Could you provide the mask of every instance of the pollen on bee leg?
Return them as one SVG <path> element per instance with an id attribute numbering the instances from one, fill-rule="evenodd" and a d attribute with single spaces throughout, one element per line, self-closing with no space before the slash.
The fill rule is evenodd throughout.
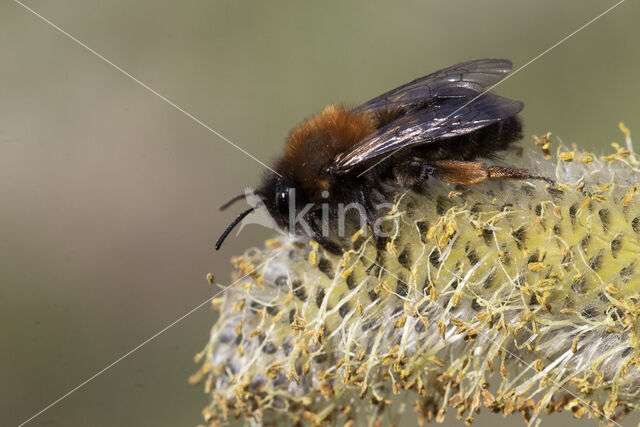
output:
<path id="1" fill-rule="evenodd" d="M 363 238 L 359 230 L 351 237 L 353 247 L 342 256 L 321 252 L 316 241 L 279 239 L 280 244 L 252 250 L 234 260 L 239 278 L 257 268 L 225 292 L 210 339 L 197 361 L 202 367 L 190 381 L 202 381 L 213 399 L 205 411 L 208 422 L 244 420 L 265 424 L 306 420 L 314 423 L 349 424 L 397 417 L 408 405 L 418 410 L 417 420 L 444 420 L 452 406 L 455 416 L 470 422 L 481 408 L 507 416 L 522 413 L 531 425 L 555 411 L 569 410 L 573 416 L 595 418 L 604 423 L 640 409 L 640 337 L 635 324 L 640 300 L 640 270 L 637 259 L 637 244 L 640 233 L 640 199 L 626 196 L 640 180 L 640 170 L 619 156 L 603 162 L 594 157 L 592 162 L 546 160 L 542 153 L 528 167 L 531 172 L 568 184 L 561 192 L 540 182 L 525 183 L 509 179 L 496 183 L 492 179 L 466 188 L 460 197 L 448 197 L 455 183 L 474 181 L 484 171 L 495 178 L 515 173 L 468 162 L 442 164 L 443 175 L 458 177 L 448 183 L 429 179 L 427 192 L 388 195 L 398 208 L 390 218 L 397 230 L 381 249 L 385 262 L 377 276 L 366 275 L 366 269 L 377 250 L 375 238 Z M 576 159 L 585 158 L 576 149 Z"/>

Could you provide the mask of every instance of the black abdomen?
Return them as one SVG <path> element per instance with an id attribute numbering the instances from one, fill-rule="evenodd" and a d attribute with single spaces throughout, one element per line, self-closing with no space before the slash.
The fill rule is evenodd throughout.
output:
<path id="1" fill-rule="evenodd" d="M 451 160 L 471 161 L 481 157 L 490 158 L 494 157 L 497 151 L 505 150 L 512 143 L 522 138 L 522 123 L 518 117 L 515 116 L 510 118 L 490 125 L 471 133 L 437 141 L 414 149 L 414 155 L 421 157 L 428 161 Z"/>

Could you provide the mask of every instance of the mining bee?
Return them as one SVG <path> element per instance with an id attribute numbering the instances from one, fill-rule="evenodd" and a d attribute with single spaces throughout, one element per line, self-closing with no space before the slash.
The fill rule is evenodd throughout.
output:
<path id="1" fill-rule="evenodd" d="M 323 203 L 330 222 L 337 216 L 337 206 L 356 203 L 363 208 L 366 222 L 376 237 L 379 257 L 386 238 L 376 235 L 374 224 L 381 214 L 375 209 L 376 204 L 384 202 L 389 188 L 398 190 L 409 189 L 419 192 L 428 192 L 427 179 L 434 178 L 464 186 L 491 180 L 516 179 L 548 179 L 519 168 L 488 166 L 476 159 L 493 157 L 496 152 L 504 150 L 521 138 L 522 123 L 516 115 L 525 107 L 522 102 L 493 94 L 487 91 L 511 71 L 512 63 L 504 59 L 479 59 L 457 64 L 409 82 L 372 99 L 352 109 L 336 104 L 327 106 L 319 113 L 305 120 L 289 133 L 282 156 L 265 176 L 255 193 L 279 226 L 294 234 L 304 232 L 296 225 L 290 225 L 290 219 L 301 212 L 310 228 L 310 236 L 328 251 L 338 254 L 343 251 L 341 243 L 331 238 L 322 228 Z M 243 212 L 221 235 L 216 245 L 218 250 L 232 228 L 256 208 L 254 207 Z M 222 209 L 245 196 L 241 195 L 229 201 Z"/>

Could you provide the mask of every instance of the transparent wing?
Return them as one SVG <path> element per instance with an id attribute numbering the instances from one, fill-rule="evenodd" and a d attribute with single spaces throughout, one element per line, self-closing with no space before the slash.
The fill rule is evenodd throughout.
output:
<path id="1" fill-rule="evenodd" d="M 470 98 L 452 98 L 430 108 L 415 110 L 381 128 L 358 143 L 349 151 L 338 156 L 334 161 L 334 166 L 337 172 L 346 172 L 364 163 L 368 163 L 385 155 L 388 156 L 401 149 L 429 143 L 435 141 L 469 133 L 494 123 L 511 117 L 520 112 L 524 106 L 522 102 L 499 96 L 488 92 L 472 102 Z"/>
<path id="2" fill-rule="evenodd" d="M 404 108 L 428 104 L 432 101 L 472 97 L 478 94 L 503 79 L 512 70 L 512 63 L 505 59 L 479 59 L 460 63 L 419 78 L 396 88 L 370 100 L 355 108 L 353 112 L 373 112 L 384 109 Z"/>

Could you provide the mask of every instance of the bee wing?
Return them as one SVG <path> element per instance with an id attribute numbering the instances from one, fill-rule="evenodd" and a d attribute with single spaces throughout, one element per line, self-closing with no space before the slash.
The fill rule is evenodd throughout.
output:
<path id="1" fill-rule="evenodd" d="M 522 110 L 524 106 L 522 102 L 499 96 L 488 92 L 472 102 L 470 98 L 455 98 L 447 100 L 433 107 L 413 111 L 381 128 L 358 143 L 350 151 L 339 154 L 334 161 L 335 170 L 340 173 L 344 173 L 361 164 L 370 162 L 384 155 L 388 156 L 402 149 L 430 143 L 435 141 L 469 133 L 489 125 L 513 116 Z"/>
<path id="2" fill-rule="evenodd" d="M 405 108 L 413 106 L 423 105 L 434 100 L 450 99 L 471 97 L 480 93 L 487 88 L 503 79 L 512 70 L 512 63 L 505 59 L 479 59 L 460 63 L 419 78 L 396 88 L 370 100 L 352 110 L 359 113 L 373 112 L 383 109 Z"/>

